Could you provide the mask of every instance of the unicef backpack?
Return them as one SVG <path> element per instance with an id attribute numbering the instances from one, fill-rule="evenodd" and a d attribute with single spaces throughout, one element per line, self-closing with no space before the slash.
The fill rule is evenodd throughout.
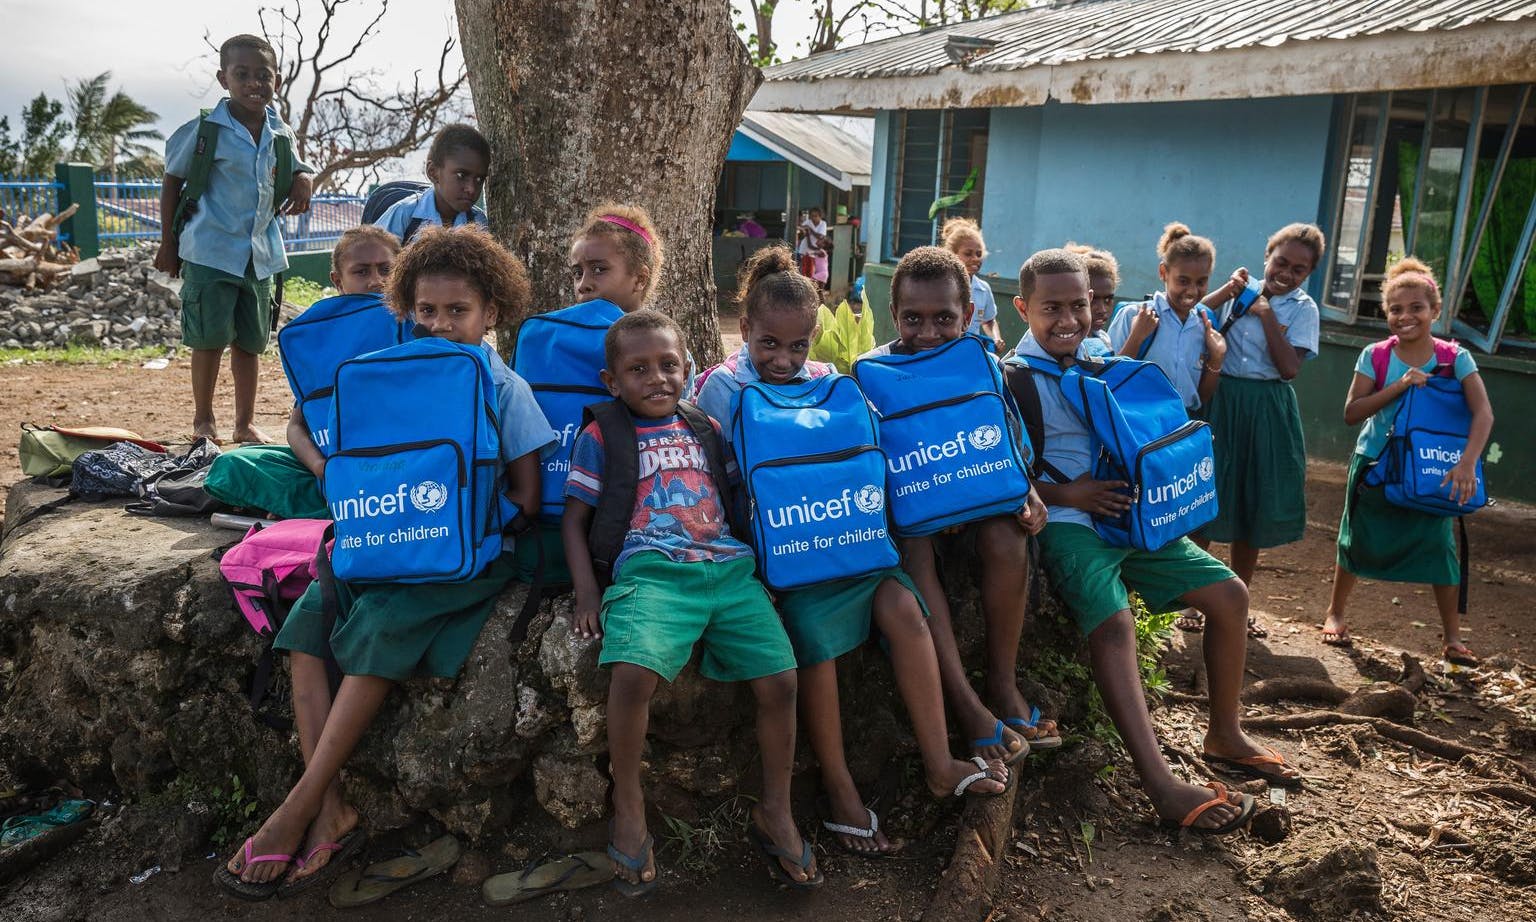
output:
<path id="1" fill-rule="evenodd" d="M 334 447 L 324 466 L 322 488 L 336 526 L 330 565 L 337 580 L 355 582 L 461 582 L 475 577 L 502 552 L 502 533 L 527 521 L 498 488 L 501 460 L 493 379 L 483 347 L 460 345 L 441 338 L 423 338 L 342 362 L 338 370 L 329 427 Z"/>
<path id="2" fill-rule="evenodd" d="M 750 502 L 753 535 L 763 582 L 775 590 L 789 590 L 833 580 L 862 576 L 900 564 L 900 554 L 887 528 L 885 508 L 885 454 L 880 448 L 876 419 L 854 378 L 834 373 L 804 383 L 775 386 L 761 382 L 746 383 L 732 406 L 731 441 Z"/>
<path id="3" fill-rule="evenodd" d="M 852 373 L 879 414 L 880 443 L 887 453 L 887 494 L 896 533 L 902 536 L 928 535 L 953 525 L 1016 512 L 1025 505 L 1031 485 L 1026 471 L 1031 459 L 1019 440 L 1017 409 L 1005 387 L 1000 368 L 980 338 L 964 334 L 942 346 L 912 355 L 883 355 L 858 360 Z"/>
<path id="4" fill-rule="evenodd" d="M 512 368 L 528 383 L 539 406 L 559 438 L 559 449 L 541 461 L 541 520 L 558 525 L 564 510 L 564 492 L 574 440 L 581 427 L 586 406 L 612 399 L 598 375 L 605 366 L 603 342 L 608 328 L 623 315 L 623 310 L 609 300 L 597 299 L 525 319 L 518 330 Z"/>
<path id="5" fill-rule="evenodd" d="M 332 447 L 327 425 L 330 415 L 332 392 L 338 367 L 345 361 L 363 354 L 395 346 L 412 338 L 409 327 L 392 313 L 378 294 L 336 295 L 317 301 L 281 329 L 277 335 L 281 360 L 288 383 L 307 425 L 312 441 L 323 454 L 329 455 Z"/>
<path id="6" fill-rule="evenodd" d="M 1009 360 L 1011 388 L 1019 402 L 1038 457 L 1041 453 L 1039 396 L 1027 374 L 1040 373 L 1059 379 L 1064 397 L 1089 428 L 1095 457 L 1092 479 L 1125 481 L 1133 503 L 1127 512 L 1115 518 L 1093 516 L 1098 535 L 1113 546 L 1155 551 L 1214 520 L 1218 509 L 1212 436 L 1207 423 L 1189 419 L 1183 402 L 1164 372 L 1154 364 L 1125 357 L 1075 359 L 1067 368 L 1034 356 L 1017 355 Z M 1046 475 L 1060 484 L 1068 479 L 1041 460 Z"/>

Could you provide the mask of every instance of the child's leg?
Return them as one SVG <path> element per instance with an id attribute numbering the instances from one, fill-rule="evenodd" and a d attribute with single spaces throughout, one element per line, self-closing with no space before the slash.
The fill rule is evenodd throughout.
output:
<path id="1" fill-rule="evenodd" d="M 660 678 L 655 672 L 638 665 L 620 662 L 613 664 L 606 713 L 615 816 L 613 822 L 612 845 L 625 854 L 639 857 L 647 835 L 644 798 L 640 778 L 643 750 L 648 724 L 650 703 Z M 639 873 L 615 863 L 616 872 L 632 883 L 648 882 L 656 878 L 654 854 L 645 854 L 646 865 Z"/>
<path id="2" fill-rule="evenodd" d="M 1460 624 L 1461 617 L 1458 608 L 1459 586 L 1454 584 L 1448 585 L 1433 585 L 1433 590 L 1442 623 L 1444 645 L 1451 651 L 1467 654 L 1471 652 L 1461 639 Z"/>
<path id="3" fill-rule="evenodd" d="M 1243 541 L 1235 541 L 1230 544 L 1231 552 L 1231 568 L 1244 585 L 1251 588 L 1254 580 L 1259 553 L 1259 549 Z"/>
<path id="4" fill-rule="evenodd" d="M 1094 629 L 1088 636 L 1093 674 L 1108 713 L 1126 746 L 1145 789 L 1160 816 L 1170 820 L 1180 820 L 1192 810 L 1211 799 L 1211 789 L 1179 781 L 1162 757 L 1147 708 L 1137 662 L 1133 614 L 1126 608 L 1118 612 Z M 1196 827 L 1215 828 L 1235 819 L 1241 810 L 1235 794 L 1226 803 L 1209 809 L 1196 820 Z"/>
<path id="5" fill-rule="evenodd" d="M 1348 637 L 1346 610 L 1349 598 L 1358 581 L 1356 576 L 1336 563 L 1334 573 L 1330 603 L 1322 630 L 1325 636 L 1325 641 L 1330 638 L 1341 641 Z"/>
<path id="6" fill-rule="evenodd" d="M 298 651 L 291 651 L 290 656 L 295 721 L 305 766 L 311 765 L 332 705 L 330 690 L 324 660 Z M 359 824 L 358 812 L 345 801 L 338 773 L 326 788 L 319 811 L 308 830 L 303 847 L 306 854 L 322 843 L 337 842 Z M 291 877 L 296 879 L 315 873 L 328 863 L 333 853 L 323 850 L 303 871 L 295 870 Z"/>
<path id="7" fill-rule="evenodd" d="M 938 663 L 945 700 L 954 711 L 963 733 L 968 740 L 993 738 L 998 719 L 981 701 L 969 683 L 956 643 L 947 599 L 937 573 L 936 561 L 930 538 L 905 538 L 902 543 L 903 566 L 916 584 L 929 610 L 929 627 Z M 1024 746 L 1022 737 L 1005 727 L 1001 743 L 976 748 L 976 753 L 986 759 L 1006 759 Z"/>
<path id="8" fill-rule="evenodd" d="M 224 349 L 193 349 L 191 354 L 193 399 L 194 403 L 193 436 L 217 439 L 216 421 L 213 409 L 213 397 L 220 368 L 220 363 Z"/>
<path id="9" fill-rule="evenodd" d="M 274 813 L 270 815 L 254 837 L 253 854 L 291 854 L 301 846 L 305 831 L 318 814 L 327 791 L 381 706 L 392 684 L 390 680 L 374 676 L 345 676 L 301 778 Z M 257 883 L 269 881 L 286 872 L 287 868 L 271 863 L 256 864 L 242 871 L 243 852 L 230 859 L 227 868 L 247 882 Z"/>
<path id="10" fill-rule="evenodd" d="M 1026 613 L 1029 573 L 1027 534 L 1012 515 L 987 519 L 978 525 L 977 548 L 982 563 L 981 592 L 986 625 L 986 670 L 987 698 L 999 717 L 1028 719 L 1032 710 L 1017 686 L 1017 666 L 1019 645 Z M 1037 727 L 1024 730 L 1026 740 L 1036 736 L 1050 737 L 1056 734 L 1056 722 L 1041 718 Z"/>
<path id="11" fill-rule="evenodd" d="M 750 684 L 757 701 L 756 726 L 762 762 L 764 783 L 762 800 L 752 810 L 754 823 L 783 850 L 793 855 L 801 854 L 804 844 L 791 812 L 790 794 L 795 744 L 795 714 L 797 691 L 795 670 L 786 671 L 752 680 Z M 804 869 L 781 857 L 779 863 L 791 879 L 802 882 L 814 878 L 817 872 L 814 860 Z"/>
<path id="12" fill-rule="evenodd" d="M 271 439 L 254 425 L 254 412 L 259 376 L 259 356 L 232 345 L 230 351 L 230 367 L 234 383 L 235 415 L 232 441 L 270 443 Z"/>
<path id="13" fill-rule="evenodd" d="M 823 786 L 827 796 L 831 822 L 867 829 L 868 818 L 864 805 L 847 765 L 842 731 L 836 662 L 832 659 L 797 669 L 798 693 L 801 720 L 819 764 Z M 873 838 L 838 834 L 839 841 L 849 850 L 861 852 L 884 852 L 890 850 L 891 844 L 883 832 L 877 831 Z"/>

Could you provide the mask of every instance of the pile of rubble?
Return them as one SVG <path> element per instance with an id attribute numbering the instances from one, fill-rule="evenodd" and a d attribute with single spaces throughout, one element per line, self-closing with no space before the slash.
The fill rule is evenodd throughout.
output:
<path id="1" fill-rule="evenodd" d="M 62 347 L 73 343 L 85 346 L 126 349 L 177 344 L 180 337 L 180 283 L 153 268 L 154 245 L 146 245 L 133 248 L 112 250 L 68 267 L 68 280 L 60 279 L 51 292 L 0 286 L 0 346 L 7 348 L 37 348 Z"/>

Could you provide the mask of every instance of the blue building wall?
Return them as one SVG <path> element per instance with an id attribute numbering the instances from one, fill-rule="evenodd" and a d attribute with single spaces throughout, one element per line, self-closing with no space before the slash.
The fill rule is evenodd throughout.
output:
<path id="1" fill-rule="evenodd" d="M 892 179 L 892 166 L 890 154 L 890 136 L 892 113 L 886 110 L 876 112 L 874 137 L 872 149 L 871 186 L 868 203 L 860 226 L 866 235 L 866 252 L 869 260 L 876 261 L 884 251 L 884 241 L 889 233 L 886 223 L 890 210 L 889 198 Z"/>
<path id="2" fill-rule="evenodd" d="M 1179 219 L 1216 243 L 1218 254 L 1217 281 L 1237 265 L 1259 266 L 1267 234 L 1293 220 L 1318 221 L 1326 178 L 1333 100 L 1331 96 L 1094 106 L 1051 104 L 1041 107 L 992 109 L 982 218 L 990 253 L 982 273 L 1013 276 L 1030 252 L 1076 240 L 1115 252 L 1122 268 L 1121 294 L 1130 299 L 1158 288 L 1155 245 L 1165 223 Z M 888 176 L 882 165 L 889 152 L 889 113 L 881 113 L 876 124 L 874 199 L 889 214 Z"/>

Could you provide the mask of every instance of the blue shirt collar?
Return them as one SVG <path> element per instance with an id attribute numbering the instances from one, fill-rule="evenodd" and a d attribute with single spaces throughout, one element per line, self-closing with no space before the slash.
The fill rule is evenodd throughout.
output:
<path id="1" fill-rule="evenodd" d="M 749 354 L 748 348 L 743 345 L 737 355 L 737 363 L 733 376 L 735 381 L 743 385 L 749 383 L 761 380 L 761 376 L 756 370 Z M 810 381 L 811 377 L 806 366 L 802 365 L 795 375 L 790 379 L 791 383 Z"/>
<path id="2" fill-rule="evenodd" d="M 1033 336 L 1032 331 L 1026 331 L 1014 350 L 1019 354 L 1031 356 L 1053 362 L 1059 362 L 1058 358 L 1047 352 L 1044 348 Z M 1091 357 L 1083 350 L 1088 338 L 1087 335 L 1080 343 L 1074 356 L 1079 359 Z"/>
<path id="3" fill-rule="evenodd" d="M 229 101 L 227 97 L 218 102 L 207 117 L 209 121 L 232 130 L 241 138 L 259 149 L 265 145 L 270 143 L 276 131 L 283 123 L 274 106 L 269 104 L 266 108 L 263 128 L 259 139 L 252 139 L 248 130 L 229 111 Z"/>

